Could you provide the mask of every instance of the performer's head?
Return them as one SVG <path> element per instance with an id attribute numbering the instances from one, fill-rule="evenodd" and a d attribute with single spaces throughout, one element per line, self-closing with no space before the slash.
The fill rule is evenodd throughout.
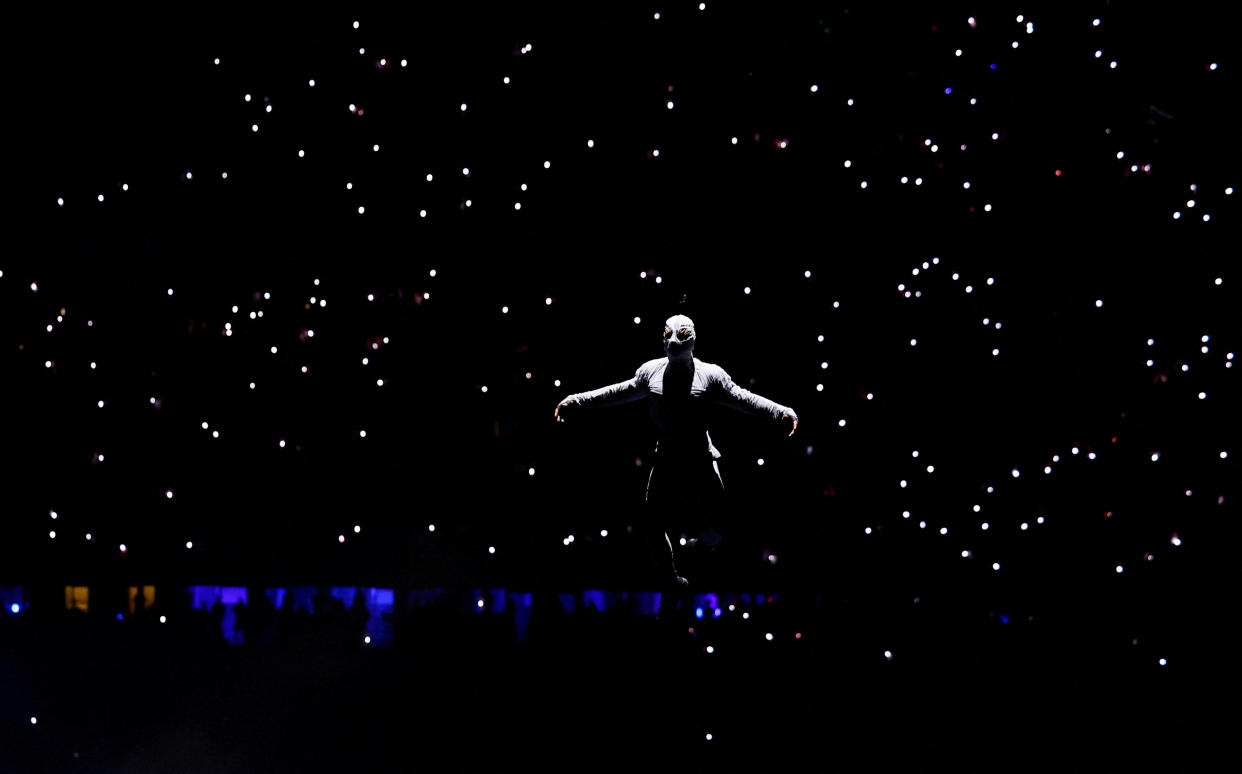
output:
<path id="1" fill-rule="evenodd" d="M 664 341 L 664 351 L 670 360 L 688 362 L 692 359 L 695 340 L 695 331 L 694 322 L 687 316 L 678 314 L 671 317 L 666 320 L 663 337 Z"/>

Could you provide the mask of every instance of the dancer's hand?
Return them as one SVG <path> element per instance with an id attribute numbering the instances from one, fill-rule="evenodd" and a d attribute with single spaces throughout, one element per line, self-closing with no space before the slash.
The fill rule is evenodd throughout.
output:
<path id="1" fill-rule="evenodd" d="M 554 416 L 557 422 L 563 423 L 565 420 L 560 414 L 560 408 L 577 405 L 576 401 L 565 400 L 554 410 Z"/>
<path id="2" fill-rule="evenodd" d="M 793 422 L 791 431 L 787 437 L 791 437 L 796 431 L 798 423 L 798 421 L 796 418 L 791 421 Z M 788 414 L 784 414 L 782 419 L 791 419 L 791 416 Z"/>

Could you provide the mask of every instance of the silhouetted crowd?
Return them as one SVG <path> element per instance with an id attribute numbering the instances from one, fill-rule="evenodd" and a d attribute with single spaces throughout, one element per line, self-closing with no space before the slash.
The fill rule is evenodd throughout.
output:
<path id="1" fill-rule="evenodd" d="M 392 609 L 374 617 L 363 588 L 357 589 L 348 605 L 324 586 L 307 602 L 288 592 L 279 607 L 260 589 L 250 589 L 247 598 L 229 606 L 218 599 L 214 604 L 195 606 L 190 589 L 160 588 L 153 603 L 147 606 L 141 592 L 129 595 L 130 613 L 109 612 L 103 605 L 90 611 L 28 607 L 17 614 L 0 615 L 0 636 L 25 640 L 191 648 L 355 649 L 373 647 L 438 647 L 479 650 L 519 646 L 540 648 L 577 643 L 604 643 L 613 648 L 648 641 L 690 641 L 707 634 L 724 641 L 748 636 L 758 642 L 764 624 L 785 638 L 802 639 L 798 627 L 814 628 L 814 607 L 803 606 L 796 620 L 784 620 L 782 599 L 754 596 L 720 598 L 721 609 L 685 607 L 641 610 L 636 596 L 620 595 L 604 610 L 590 594 L 532 593 L 527 608 L 495 598 L 492 591 L 438 589 L 398 598 Z"/>

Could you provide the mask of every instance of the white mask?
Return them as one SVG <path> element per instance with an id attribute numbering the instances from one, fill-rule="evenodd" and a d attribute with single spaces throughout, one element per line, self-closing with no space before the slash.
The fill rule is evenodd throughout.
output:
<path id="1" fill-rule="evenodd" d="M 684 315 L 674 315 L 666 320 L 664 332 L 664 351 L 671 360 L 683 360 L 687 361 L 692 358 L 695 341 L 695 333 L 694 322 L 688 317 Z"/>

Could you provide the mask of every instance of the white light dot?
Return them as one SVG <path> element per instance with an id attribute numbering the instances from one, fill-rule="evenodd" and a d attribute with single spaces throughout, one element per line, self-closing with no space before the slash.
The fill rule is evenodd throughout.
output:
<path id="1" fill-rule="evenodd" d="M 844 419 L 840 419 L 838 423 L 839 428 L 840 427 L 845 427 L 846 425 L 846 420 Z"/>
<path id="2" fill-rule="evenodd" d="M 1020 475 L 1020 471 L 1016 468 L 1011 471 L 1011 473 L 1014 478 L 1018 478 Z"/>
<path id="3" fill-rule="evenodd" d="M 551 164 L 550 160 L 546 160 L 543 164 L 543 168 L 545 169 L 549 169 Z"/>
<path id="4" fill-rule="evenodd" d="M 364 438 L 368 435 L 367 434 L 365 430 L 360 430 L 359 433 L 360 438 Z"/>
<path id="5" fill-rule="evenodd" d="M 1115 572 L 1119 574 L 1124 572 L 1124 566 L 1119 564 L 1115 566 Z"/>
<path id="6" fill-rule="evenodd" d="M 930 474 L 934 472 L 934 468 L 935 469 L 933 465 L 928 465 L 926 468 L 926 472 Z"/>
<path id="7" fill-rule="evenodd" d="M 1000 567 L 1001 567 L 1000 563 L 996 562 L 995 561 L 992 565 L 992 569 L 995 571 L 999 571 Z"/>
<path id="8" fill-rule="evenodd" d="M 1201 400 L 1205 399 L 1207 396 L 1205 392 L 1199 392 L 1197 397 Z"/>

